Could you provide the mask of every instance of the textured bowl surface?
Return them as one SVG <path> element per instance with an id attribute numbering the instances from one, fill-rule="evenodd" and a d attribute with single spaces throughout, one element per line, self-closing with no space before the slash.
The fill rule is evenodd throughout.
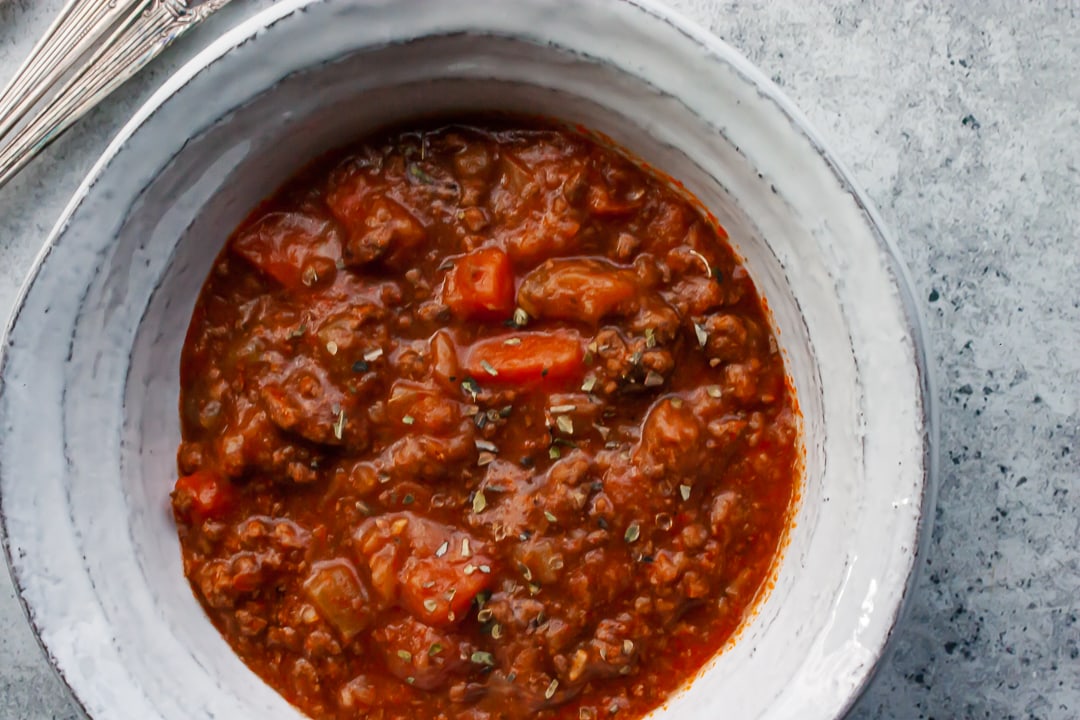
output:
<path id="1" fill-rule="evenodd" d="M 721 42 L 649 2 L 533 0 L 449 3 L 438 0 L 285 0 L 223 37 L 170 80 L 126 126 L 84 182 L 42 252 L 8 330 L 0 372 L 0 500 L 8 559 L 28 614 L 51 660 L 89 717 L 107 719 L 298 718 L 299 714 L 244 666 L 207 620 L 185 581 L 167 500 L 175 472 L 179 354 L 192 306 L 216 252 L 245 212 L 309 159 L 379 125 L 420 115 L 486 108 L 562 117 L 599 131 L 681 182 L 719 218 L 769 304 L 804 415 L 806 474 L 795 523 L 772 587 L 733 644 L 655 716 L 686 718 L 833 718 L 843 714 L 868 680 L 900 615 L 933 496 L 933 418 L 921 333 L 901 267 L 871 210 L 796 111 L 763 76 Z"/>

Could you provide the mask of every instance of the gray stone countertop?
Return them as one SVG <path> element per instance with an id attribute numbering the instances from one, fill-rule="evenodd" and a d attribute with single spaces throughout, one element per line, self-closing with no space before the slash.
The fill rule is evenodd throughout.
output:
<path id="1" fill-rule="evenodd" d="M 954 0 L 950 2 L 835 0 L 678 0 L 675 4 L 743 52 L 793 98 L 868 192 L 897 238 L 928 326 L 940 409 L 940 490 L 932 538 L 910 610 L 880 671 L 852 715 L 857 718 L 1080 718 L 1080 359 L 1080 4 L 1069 0 Z M 239 0 L 156 61 L 70 132 L 0 194 L 0 316 L 6 317 L 40 246 L 82 177 L 133 110 L 174 70 L 222 31 L 271 1 Z M 0 570 L 0 718 L 37 720 L 78 717 L 36 644 L 6 573 Z M 5 81 L 60 7 L 62 0 L 0 0 L 0 82 Z"/>

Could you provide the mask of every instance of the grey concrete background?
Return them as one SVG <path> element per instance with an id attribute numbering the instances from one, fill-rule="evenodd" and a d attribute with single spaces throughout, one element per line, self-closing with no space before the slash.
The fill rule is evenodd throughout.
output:
<path id="1" fill-rule="evenodd" d="M 923 0 L 736 1 L 677 0 L 673 3 L 741 50 L 797 102 L 873 199 L 897 237 L 929 327 L 941 412 L 941 487 L 932 540 L 908 617 L 899 631 L 891 654 L 852 715 L 857 718 L 1080 718 L 1080 484 L 1080 269 L 1077 258 L 1080 247 L 1080 3 L 1075 0 Z M 122 123 L 167 75 L 223 30 L 271 0 L 239 0 L 156 62 L 60 141 L 0 194 L 0 316 L 6 317 L 34 256 L 76 185 Z M 24 619 L 6 573 L 0 571 L 0 717 L 33 720 L 76 718 L 62 687 L 50 672 Z M 62 0 L 0 0 L 0 81 L 6 80 L 60 6 Z"/>

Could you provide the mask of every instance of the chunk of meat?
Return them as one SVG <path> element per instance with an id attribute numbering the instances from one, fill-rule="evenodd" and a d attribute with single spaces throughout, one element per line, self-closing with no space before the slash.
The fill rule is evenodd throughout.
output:
<path id="1" fill-rule="evenodd" d="M 687 204 L 669 200 L 663 200 L 657 207 L 645 230 L 641 235 L 644 241 L 644 250 L 662 256 L 673 248 L 686 244 L 687 238 L 693 224 L 698 218 L 697 214 Z"/>
<path id="2" fill-rule="evenodd" d="M 629 392 L 634 393 L 646 391 L 659 392 L 664 389 L 675 366 L 673 352 L 659 344 L 661 335 L 650 328 L 651 334 L 633 335 L 629 336 L 618 328 L 607 326 L 599 331 L 590 348 L 593 353 L 593 375 L 597 380 L 593 390 L 596 394 L 610 396 Z"/>
<path id="3" fill-rule="evenodd" d="M 691 275 L 683 277 L 664 295 L 680 315 L 686 317 L 702 315 L 721 306 L 724 300 L 724 293 L 721 287 L 713 278 L 699 275 Z"/>
<path id="4" fill-rule="evenodd" d="M 492 150 L 484 145 L 477 143 L 469 143 L 459 136 L 447 137 L 448 144 L 453 143 L 455 147 L 455 153 L 453 157 L 453 165 L 458 175 L 464 178 L 488 180 L 492 172 L 493 164 Z"/>
<path id="5" fill-rule="evenodd" d="M 196 578 L 200 592 L 208 605 L 214 608 L 235 608 L 241 600 L 250 596 L 270 581 L 270 574 L 280 566 L 280 558 L 274 553 L 261 553 L 247 551 L 237 553 L 229 557 L 211 560 L 201 567 Z"/>
<path id="6" fill-rule="evenodd" d="M 529 577 L 534 581 L 543 585 L 556 582 L 560 575 L 560 571 L 566 567 L 566 559 L 559 546 L 559 542 L 551 538 L 533 535 L 514 545 L 512 555 L 522 573 L 528 572 Z"/>
<path id="7" fill-rule="evenodd" d="M 532 473 L 516 463 L 496 459 L 486 466 L 487 471 L 479 491 L 485 493 L 486 508 L 483 512 L 467 514 L 466 521 L 473 529 L 489 535 L 498 543 L 506 537 L 516 537 L 532 527 L 532 517 L 542 517 L 538 504 L 534 500 L 535 486 Z M 514 501 L 501 501 L 511 497 Z"/>
<path id="8" fill-rule="evenodd" d="M 328 315 L 318 323 L 316 334 L 322 349 L 333 348 L 327 351 L 328 355 L 358 356 L 371 347 L 384 347 L 388 341 L 388 331 L 385 323 L 386 311 L 377 304 L 370 302 L 359 302 L 354 298 L 346 307 L 339 311 Z"/>
<path id="9" fill-rule="evenodd" d="M 472 535 L 409 512 L 388 513 L 369 520 L 360 527 L 355 536 L 357 551 L 368 563 L 375 589 L 387 603 L 398 605 L 426 624 L 438 627 L 448 626 L 461 621 L 478 593 L 490 587 L 494 562 L 487 553 L 485 545 Z"/>
<path id="10" fill-rule="evenodd" d="M 346 238 L 341 256 L 348 267 L 361 267 L 379 261 L 396 266 L 411 256 L 412 251 L 426 240 L 426 231 L 424 225 L 409 209 L 387 195 L 363 192 L 351 193 L 349 186 L 342 186 L 326 198 L 332 212 L 346 230 Z"/>
<path id="11" fill-rule="evenodd" d="M 270 419 L 282 430 L 299 436 L 317 444 L 366 446 L 368 428 L 362 415 L 350 411 L 355 403 L 352 398 L 333 383 L 324 367 L 309 356 L 296 356 L 283 372 L 270 374 L 260 389 L 260 398 Z"/>
<path id="12" fill-rule="evenodd" d="M 390 707 L 402 707 L 409 701 L 411 692 L 405 684 L 394 678 L 372 673 L 357 675 L 342 686 L 337 699 L 339 707 L 351 713 L 348 717 L 370 717 L 369 711 L 383 703 Z"/>
<path id="13" fill-rule="evenodd" d="M 467 370 L 481 382 L 522 383 L 576 379 L 584 375 L 584 342 L 578 332 L 563 329 L 545 332 L 516 333 L 505 337 L 498 337 L 476 343 L 469 349 L 466 361 Z"/>
<path id="14" fill-rule="evenodd" d="M 760 326 L 753 322 L 734 314 L 714 314 L 704 318 L 701 325 L 707 334 L 707 342 L 705 347 L 708 357 L 725 363 L 738 362 L 751 355 L 759 354 L 767 342 L 766 337 Z"/>
<path id="15" fill-rule="evenodd" d="M 507 251 L 515 265 L 527 267 L 554 255 L 563 255 L 576 249 L 582 226 L 583 212 L 570 200 L 573 193 L 561 192 L 568 178 L 584 177 L 582 161 L 558 150 L 535 153 L 526 148 L 502 149 L 499 154 L 489 195 L 489 205 L 493 211 L 497 234 L 504 240 Z"/>
<path id="16" fill-rule="evenodd" d="M 383 451 L 375 461 L 375 465 L 378 470 L 395 480 L 410 479 L 422 482 L 435 482 L 452 476 L 462 463 L 474 459 L 476 452 L 471 429 L 466 427 L 467 432 L 450 435 L 444 438 L 417 434 L 408 434 L 396 441 Z"/>
<path id="17" fill-rule="evenodd" d="M 635 459 L 644 475 L 655 478 L 671 473 L 685 473 L 695 471 L 703 461 L 699 439 L 701 435 L 701 425 L 691 408 L 679 398 L 664 397 L 655 404 L 644 421 L 640 442 L 635 451 Z"/>
<path id="18" fill-rule="evenodd" d="M 497 175 L 491 189 L 491 206 L 499 217 L 506 223 L 515 224 L 523 220 L 531 204 L 528 201 L 536 196 L 541 190 L 528 164 L 511 152 L 504 150 L 499 153 L 497 164 Z"/>
<path id="19" fill-rule="evenodd" d="M 574 565 L 575 571 L 568 584 L 568 589 L 574 601 L 583 607 L 606 607 L 614 603 L 619 596 L 634 586 L 638 579 L 631 574 L 620 571 L 618 563 L 613 560 L 610 550 L 601 547 L 589 550 Z"/>
<path id="20" fill-rule="evenodd" d="M 628 168 L 609 166 L 598 173 L 589 186 L 586 194 L 588 210 L 594 215 L 602 217 L 611 217 L 624 216 L 635 212 L 645 201 L 646 188 L 640 181 L 640 177 Z"/>
<path id="21" fill-rule="evenodd" d="M 263 216 L 254 224 L 246 228 L 228 244 L 231 251 L 250 263 L 261 272 L 290 290 L 305 285 L 310 286 L 332 277 L 335 272 L 335 261 L 341 254 L 341 240 L 339 232 L 329 219 L 298 212 L 274 212 Z"/>
<path id="22" fill-rule="evenodd" d="M 738 506 L 739 497 L 735 491 L 721 491 L 713 499 L 709 512 L 709 519 L 710 527 L 714 536 L 722 537 L 728 530 L 732 515 Z"/>
<path id="23" fill-rule="evenodd" d="M 464 319 L 488 319 L 508 317 L 514 308 L 514 286 L 513 273 L 509 257 L 502 249 L 495 247 L 483 247 L 457 259 L 452 269 L 447 275 L 443 290 L 443 301 L 457 317 Z"/>
<path id="24" fill-rule="evenodd" d="M 213 442 L 213 450 L 222 474 L 231 479 L 242 477 L 245 473 L 254 470 L 278 479 L 286 478 L 298 483 L 312 482 L 319 477 L 311 465 L 317 458 L 316 451 L 305 442 L 290 442 L 270 419 L 260 400 L 241 396 L 234 400 L 236 408 L 233 422 L 227 431 Z"/>
<path id="25" fill-rule="evenodd" d="M 550 523 L 550 515 L 567 520 L 578 517 L 588 501 L 589 488 L 585 486 L 592 467 L 592 462 L 586 453 L 572 449 L 569 454 L 551 465 L 547 472 L 546 477 L 538 486 L 537 498 L 539 506 L 537 510 L 544 509 L 543 515 Z M 533 522 L 534 526 L 539 524 L 538 520 Z"/>
<path id="26" fill-rule="evenodd" d="M 534 217 L 525 222 L 506 239 L 508 253 L 518 266 L 532 266 L 546 257 L 570 253 L 577 249 L 581 236 L 581 223 L 577 218 L 576 213 L 561 196 L 547 199 L 546 207 Z"/>
<path id="27" fill-rule="evenodd" d="M 174 513 L 189 522 L 200 522 L 206 519 L 218 518 L 226 512 L 233 502 L 232 486 L 215 472 L 204 470 L 200 470 L 178 479 L 171 497 Z"/>
<path id="28" fill-rule="evenodd" d="M 724 367 L 725 390 L 730 392 L 732 396 L 745 403 L 757 399 L 760 370 L 760 363 L 754 359 L 746 363 L 730 363 Z"/>
<path id="29" fill-rule="evenodd" d="M 410 427 L 415 431 L 435 435 L 443 435 L 458 427 L 461 421 L 460 403 L 446 397 L 438 388 L 405 380 L 398 380 L 392 386 L 387 406 L 391 419 L 402 427 Z"/>
<path id="30" fill-rule="evenodd" d="M 677 311 L 673 308 L 661 297 L 650 293 L 640 296 L 636 314 L 629 319 L 628 328 L 635 333 L 652 333 L 657 343 L 664 344 L 673 340 L 680 328 L 681 319 Z"/>
<path id="31" fill-rule="evenodd" d="M 466 520 L 474 528 L 481 528 L 497 542 L 509 537 L 518 537 L 563 521 L 569 523 L 571 519 L 579 517 L 588 500 L 589 492 L 586 482 L 591 465 L 587 455 L 577 450 L 571 450 L 567 456 L 552 464 L 542 478 L 516 464 L 496 459 L 487 466 L 487 473 L 481 485 L 481 491 L 485 493 L 486 509 L 481 513 L 471 513 Z M 518 553 L 526 549 L 524 545 L 517 548 Z M 542 550 L 547 546 L 542 543 L 537 546 Z"/>
<path id="32" fill-rule="evenodd" d="M 412 617 L 406 616 L 400 620 L 388 623 L 374 632 L 373 637 L 382 653 L 387 670 L 395 676 L 415 687 L 429 691 L 444 687 L 454 676 L 467 674 L 469 667 L 468 660 L 462 657 L 466 643 L 457 635 L 430 626 Z"/>
<path id="33" fill-rule="evenodd" d="M 622 672 L 622 668 L 639 661 L 635 640 L 633 618 L 626 613 L 622 613 L 615 617 L 602 619 L 597 626 L 593 637 L 587 644 L 589 654 L 594 661 L 587 664 L 584 675 L 587 678 L 602 678 L 611 677 Z"/>
<path id="34" fill-rule="evenodd" d="M 595 325 L 605 316 L 630 314 L 637 308 L 636 297 L 642 290 L 634 272 L 599 259 L 562 259 L 547 261 L 526 275 L 518 292 L 518 304 L 534 318 L 569 320 Z"/>

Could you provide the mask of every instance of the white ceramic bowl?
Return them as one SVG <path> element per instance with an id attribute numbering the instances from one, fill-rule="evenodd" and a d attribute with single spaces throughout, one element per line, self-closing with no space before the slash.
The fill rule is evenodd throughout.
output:
<path id="1" fill-rule="evenodd" d="M 415 115 L 492 108 L 558 116 L 605 133 L 649 163 L 681 180 L 722 222 L 771 308 L 804 416 L 806 475 L 794 528 L 771 590 L 731 647 L 655 716 L 692 718 L 836 718 L 850 706 L 885 650 L 914 571 L 923 523 L 933 496 L 933 422 L 922 336 L 901 267 L 874 214 L 799 114 L 758 71 L 721 42 L 651 2 L 583 1 L 285 0 L 222 38 L 165 84 L 126 126 L 84 182 L 42 252 L 9 328 L 0 374 L 0 482 L 6 549 L 21 598 L 51 660 L 89 717 L 138 719 L 298 718 L 297 712 L 242 665 L 205 617 L 182 574 L 178 542 L 168 509 L 178 438 L 178 358 L 195 297 L 217 251 L 244 213 L 307 160 L 378 125 Z"/>

